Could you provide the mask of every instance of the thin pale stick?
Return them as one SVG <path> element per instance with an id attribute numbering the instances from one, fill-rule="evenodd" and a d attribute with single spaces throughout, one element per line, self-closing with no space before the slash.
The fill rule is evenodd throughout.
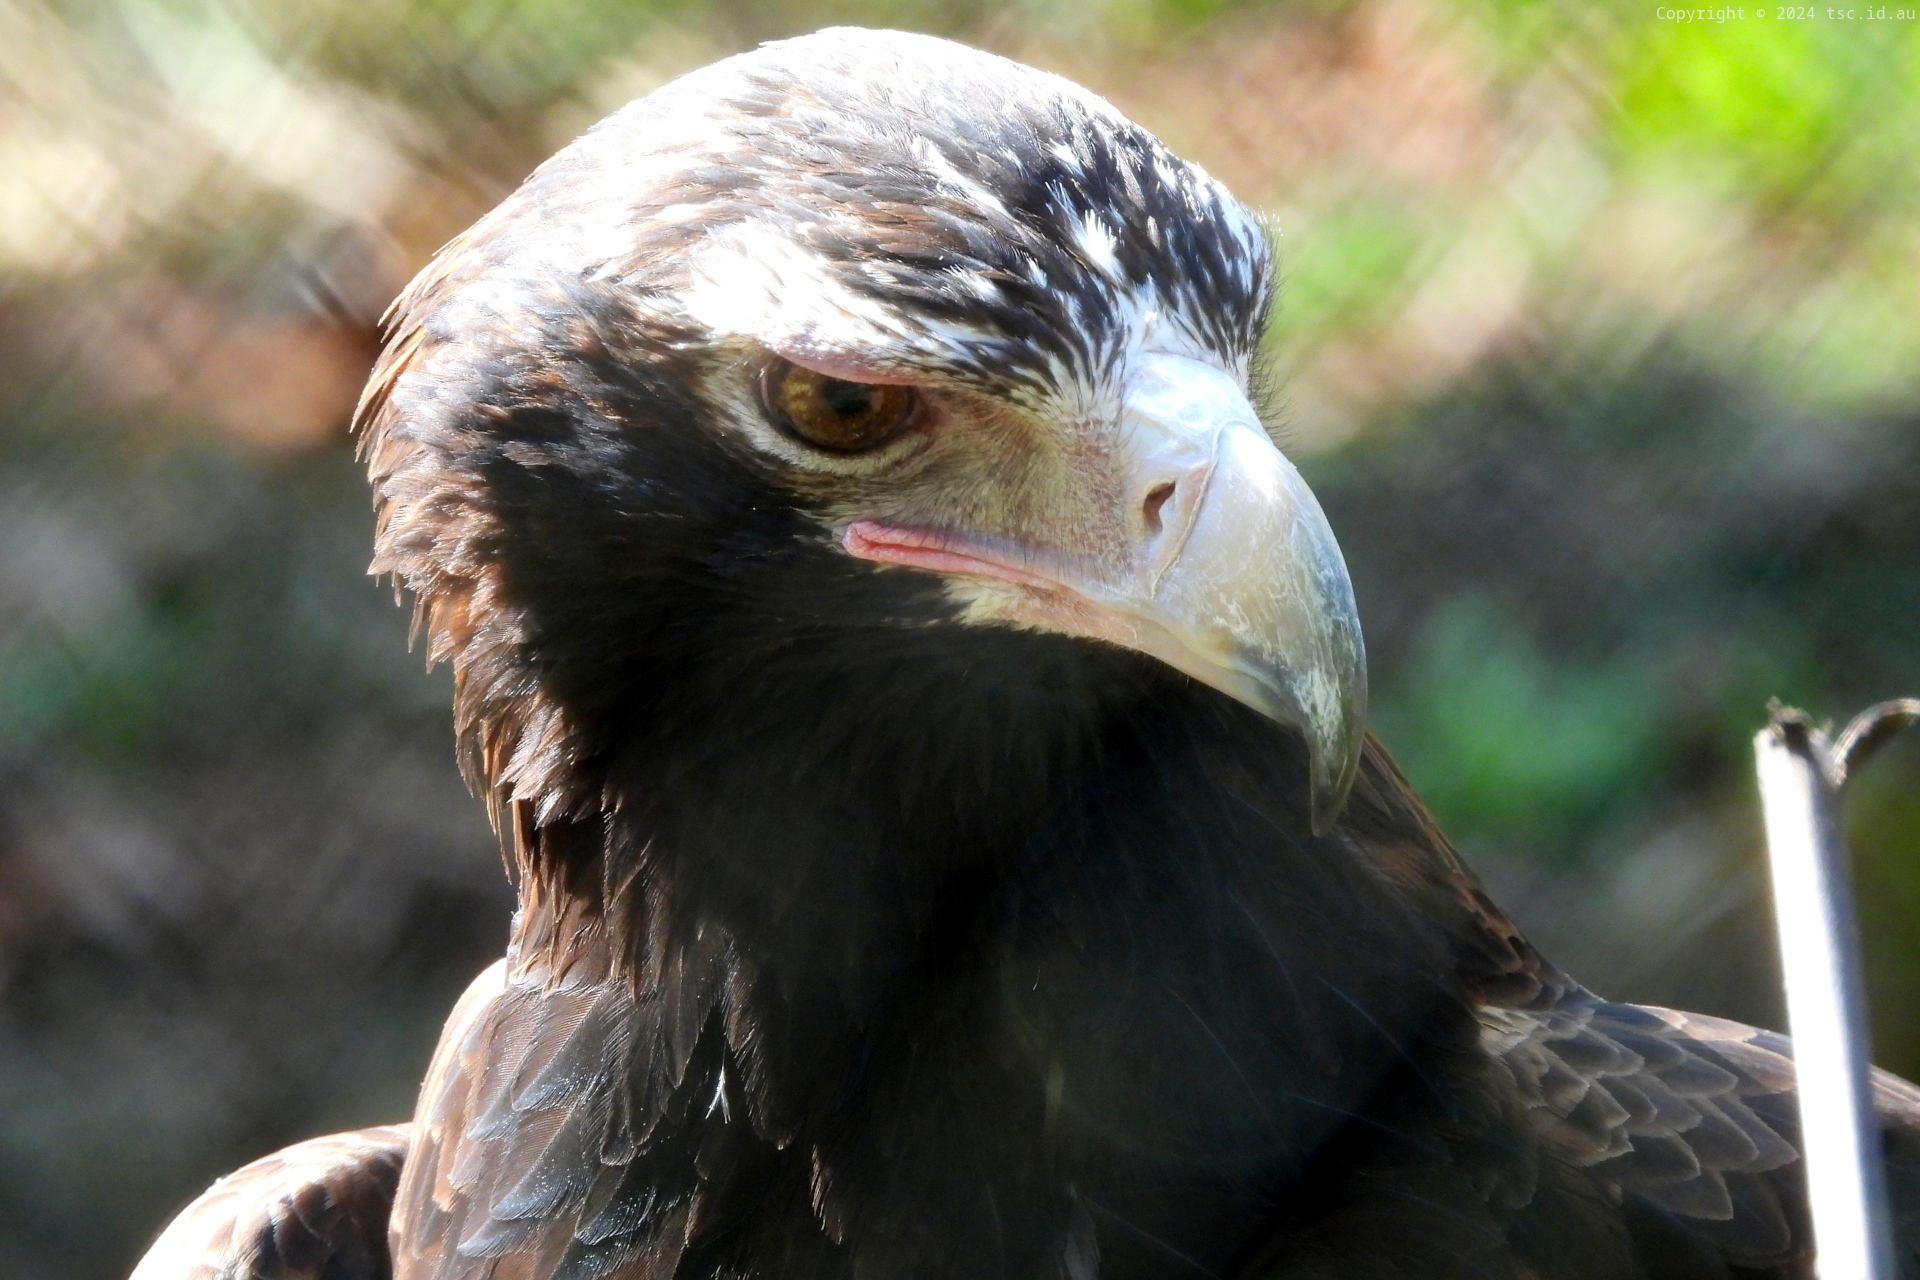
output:
<path id="1" fill-rule="evenodd" d="M 1864 992 L 1848 863 L 1839 820 L 1838 774 L 1827 742 L 1801 712 L 1775 708 L 1770 725 L 1755 738 L 1780 945 L 1797 1072 L 1802 1138 L 1818 1273 L 1822 1280 L 1894 1280 L 1884 1176 L 1872 1106 Z"/>

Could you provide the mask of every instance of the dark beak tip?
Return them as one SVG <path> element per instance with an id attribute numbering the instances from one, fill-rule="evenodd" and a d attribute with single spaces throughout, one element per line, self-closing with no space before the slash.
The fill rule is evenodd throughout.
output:
<path id="1" fill-rule="evenodd" d="M 1343 812 L 1353 784 L 1352 771 L 1348 771 L 1346 776 L 1339 779 L 1314 777 L 1310 798 L 1310 825 L 1314 837 L 1324 837 L 1332 832 Z"/>
<path id="2" fill-rule="evenodd" d="M 1327 836 L 1339 822 L 1359 772 L 1365 737 L 1365 700 L 1362 686 L 1339 735 L 1329 741 L 1314 741 L 1309 734 L 1309 801 L 1311 830 L 1316 837 Z"/>

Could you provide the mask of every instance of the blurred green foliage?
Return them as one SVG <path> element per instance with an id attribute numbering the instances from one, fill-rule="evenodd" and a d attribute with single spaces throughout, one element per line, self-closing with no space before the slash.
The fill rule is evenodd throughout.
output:
<path id="1" fill-rule="evenodd" d="M 1650 22 L 1630 40 L 1621 58 L 1618 137 L 1631 152 L 1678 152 L 1688 162 L 1731 169 L 1734 183 L 1783 208 L 1808 206 L 1841 218 L 1911 187 L 1917 172 L 1911 147 L 1893 144 L 1912 137 L 1916 110 L 1905 94 L 1920 66 L 1920 23 L 1750 18 L 1726 23 Z"/>
<path id="2" fill-rule="evenodd" d="M 1577 658 L 1554 661 L 1506 609 L 1464 594 L 1442 606 L 1426 624 L 1413 660 L 1400 672 L 1401 686 L 1375 716 L 1376 731 L 1402 747 L 1401 764 L 1418 780 L 1422 796 L 1462 839 L 1496 833 L 1500 839 L 1521 840 L 1550 856 L 1578 850 L 1599 819 L 1647 790 L 1648 778 L 1664 764 L 1655 692 L 1633 662 L 1595 664 Z"/>
<path id="3" fill-rule="evenodd" d="M 1358 200 L 1327 211 L 1314 222 L 1312 235 L 1286 240 L 1281 287 L 1285 302 L 1274 313 L 1271 335 L 1276 345 L 1374 326 L 1402 293 L 1423 239 L 1419 211 L 1381 201 Z"/>

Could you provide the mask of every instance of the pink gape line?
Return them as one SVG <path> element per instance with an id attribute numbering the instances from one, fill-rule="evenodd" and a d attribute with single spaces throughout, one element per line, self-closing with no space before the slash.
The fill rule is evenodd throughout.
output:
<path id="1" fill-rule="evenodd" d="M 843 544 L 850 555 L 871 561 L 904 565 L 942 573 L 987 576 L 1056 594 L 1061 585 L 1012 565 L 980 555 L 964 548 L 957 539 L 932 531 L 896 529 L 865 519 L 850 524 L 843 536 Z"/>

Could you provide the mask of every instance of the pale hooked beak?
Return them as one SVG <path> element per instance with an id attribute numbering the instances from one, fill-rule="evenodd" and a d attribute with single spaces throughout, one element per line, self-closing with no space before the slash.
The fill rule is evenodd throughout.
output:
<path id="1" fill-rule="evenodd" d="M 1118 483 L 1127 501 L 1130 554 L 1097 565 L 1087 559 L 1010 554 L 1012 549 L 935 533 L 902 531 L 858 520 L 843 534 L 847 550 L 858 557 L 1016 583 L 1035 599 L 1002 611 L 1011 620 L 1092 636 L 1146 653 L 1301 733 L 1309 750 L 1312 828 L 1323 834 L 1337 818 L 1356 775 L 1364 736 L 1367 693 L 1364 651 L 1352 589 L 1343 558 L 1319 504 L 1293 465 L 1275 447 L 1234 379 L 1208 362 L 1157 352 L 1135 357 L 1125 381 Z"/>

